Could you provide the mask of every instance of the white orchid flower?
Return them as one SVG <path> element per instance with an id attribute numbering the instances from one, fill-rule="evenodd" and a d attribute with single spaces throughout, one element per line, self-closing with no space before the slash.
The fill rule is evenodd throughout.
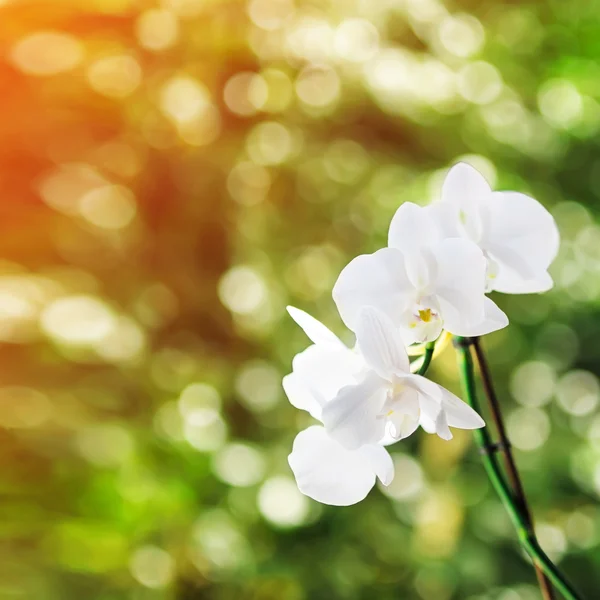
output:
<path id="1" fill-rule="evenodd" d="M 493 192 L 485 179 L 476 169 L 465 163 L 459 163 L 450 169 L 443 185 L 441 202 L 432 203 L 428 208 L 447 237 L 463 237 L 471 240 L 481 248 L 487 261 L 487 291 L 495 290 L 507 293 L 532 293 L 548 291 L 554 284 L 547 270 L 557 254 L 560 240 L 556 224 L 550 213 L 534 198 L 518 192 Z"/>
<path id="2" fill-rule="evenodd" d="M 357 345 L 367 367 L 360 382 L 342 387 L 336 396 L 323 405 L 321 419 L 330 436 L 348 449 L 355 449 L 370 443 L 391 443 L 405 438 L 414 432 L 420 424 L 428 433 L 435 433 L 446 440 L 453 438 L 449 427 L 472 429 L 484 426 L 484 421 L 473 409 L 453 394 L 423 376 L 412 374 L 406 349 L 397 329 L 387 315 L 373 307 L 363 307 L 360 312 L 356 329 Z"/>
<path id="3" fill-rule="evenodd" d="M 435 340 L 444 329 L 453 334 L 463 336 L 484 335 L 508 325 L 508 317 L 485 294 L 486 259 L 475 243 L 466 239 L 444 237 L 444 232 L 428 210 L 411 203 L 405 203 L 397 211 L 391 223 L 388 238 L 388 247 L 369 255 L 361 255 L 350 262 L 342 271 L 333 289 L 333 296 L 342 318 L 348 327 L 355 331 L 360 310 L 365 306 L 373 306 L 385 312 L 401 330 L 402 339 L 408 344 Z"/>
<path id="4" fill-rule="evenodd" d="M 350 350 L 322 324 L 302 311 L 289 307 L 288 311 L 315 344 L 294 358 L 292 373 L 284 378 L 284 389 L 293 405 L 308 412 L 326 426 L 312 426 L 297 435 L 289 461 L 300 490 L 307 496 L 326 504 L 347 505 L 357 503 L 366 496 L 378 477 L 385 486 L 393 480 L 393 462 L 383 446 L 407 437 L 420 425 L 427 431 L 448 439 L 452 437 L 448 427 L 477 428 L 485 425 L 479 415 L 454 395 L 421 376 L 411 374 L 408 356 L 399 334 L 390 319 L 377 309 L 366 307 L 361 310 L 357 332 L 357 351 Z"/>
<path id="5" fill-rule="evenodd" d="M 323 426 L 312 426 L 299 433 L 296 437 L 288 460 L 299 488 L 302 493 L 324 504 L 347 506 L 363 500 L 375 484 L 377 477 L 385 485 L 390 485 L 394 475 L 393 462 L 387 450 L 380 444 L 366 444 L 354 449 L 348 449 L 330 436 Z M 336 397 L 342 387 L 358 383 L 365 368 L 362 357 L 348 348 L 328 329 L 318 321 L 302 311 L 288 306 L 289 313 L 314 343 L 293 359 L 293 373 L 284 377 L 283 386 L 292 405 L 308 412 L 317 420 L 321 420 L 322 411 L 328 399 Z"/>

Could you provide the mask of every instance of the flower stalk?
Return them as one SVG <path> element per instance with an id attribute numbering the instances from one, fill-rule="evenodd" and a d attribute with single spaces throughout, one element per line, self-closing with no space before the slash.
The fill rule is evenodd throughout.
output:
<path id="1" fill-rule="evenodd" d="M 534 533 L 533 518 L 526 497 L 522 482 L 511 449 L 499 403 L 493 385 L 490 371 L 480 339 L 476 337 L 471 340 L 479 370 L 481 379 L 492 417 L 494 421 L 504 459 L 506 473 L 510 481 L 513 493 L 531 532 Z M 534 562 L 535 571 L 544 600 L 554 600 L 554 594 L 552 586 L 549 580 L 538 565 Z"/>
<path id="2" fill-rule="evenodd" d="M 474 430 L 474 437 L 482 455 L 485 469 L 494 488 L 500 497 L 517 531 L 520 544 L 532 560 L 534 565 L 567 600 L 583 600 L 544 552 L 537 541 L 522 486 L 520 483 L 504 427 L 498 403 L 494 393 L 481 346 L 471 338 L 455 337 L 455 344 L 457 351 L 462 386 L 466 400 L 475 411 L 481 412 L 477 396 L 473 361 L 470 346 L 475 345 L 477 356 L 483 358 L 482 377 L 486 391 L 494 406 L 493 410 L 495 422 L 500 423 L 499 430 L 503 436 L 499 444 L 494 444 L 487 427 Z M 510 461 L 512 468 L 520 486 L 512 490 L 506 480 L 495 453 L 499 449 L 503 450 L 507 461 Z M 540 578 L 540 586 L 546 598 L 552 598 L 547 592 Z"/>

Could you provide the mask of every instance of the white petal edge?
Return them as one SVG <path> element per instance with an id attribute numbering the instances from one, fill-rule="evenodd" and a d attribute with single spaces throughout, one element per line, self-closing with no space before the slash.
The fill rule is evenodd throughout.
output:
<path id="1" fill-rule="evenodd" d="M 341 272 L 334 286 L 332 294 L 344 323 L 355 332 L 360 309 L 365 306 L 374 306 L 387 314 L 397 324 L 415 291 L 407 275 L 404 256 L 402 252 L 393 248 L 383 248 L 372 254 L 359 256 L 352 260 Z"/>
<path id="2" fill-rule="evenodd" d="M 472 326 L 468 326 L 462 329 L 463 333 L 459 334 L 467 337 L 484 335 L 501 329 L 507 326 L 509 322 L 507 315 L 489 298 L 485 296 L 484 303 L 484 317 L 481 322 Z"/>
<path id="3" fill-rule="evenodd" d="M 342 341 L 322 323 L 304 311 L 292 306 L 287 306 L 286 309 L 294 321 L 302 328 L 305 333 L 314 344 L 323 344 L 340 345 L 345 347 Z"/>
<path id="4" fill-rule="evenodd" d="M 479 171 L 472 166 L 463 162 L 459 162 L 449 169 L 442 187 L 442 201 L 452 203 L 459 206 L 466 204 L 476 203 L 485 198 L 492 192 L 488 182 Z"/>
<path id="5" fill-rule="evenodd" d="M 437 403 L 437 404 L 445 414 L 447 425 L 451 427 L 463 429 L 476 429 L 485 426 L 485 422 L 475 410 L 451 392 L 442 386 L 422 376 L 416 375 L 412 375 L 410 379 L 410 384 L 420 391 L 420 393 Z M 431 405 L 428 414 L 429 418 L 434 421 L 439 417 Z"/>
<path id="6" fill-rule="evenodd" d="M 293 406 L 298 409 L 307 411 L 314 419 L 321 420 L 322 402 L 321 397 L 308 387 L 303 379 L 296 373 L 290 373 L 283 378 L 282 385 L 288 399 Z"/>
<path id="7" fill-rule="evenodd" d="M 303 494 L 321 503 L 336 506 L 347 506 L 355 504 L 364 499 L 373 487 L 378 476 L 386 486 L 393 480 L 393 464 L 390 456 L 382 446 L 366 446 L 354 451 L 348 450 L 329 437 L 324 428 L 319 426 L 313 426 L 299 433 L 295 438 L 292 452 L 287 459 L 294 474 L 298 487 Z"/>
<path id="8" fill-rule="evenodd" d="M 291 379 L 284 378 L 284 389 L 292 405 L 300 409 L 309 411 L 315 418 L 320 418 L 319 399 L 330 400 L 335 397 L 342 387 L 356 383 L 359 375 L 364 368 L 364 362 L 361 356 L 344 346 L 322 345 L 313 344 L 295 356 L 292 361 L 292 375 Z"/>

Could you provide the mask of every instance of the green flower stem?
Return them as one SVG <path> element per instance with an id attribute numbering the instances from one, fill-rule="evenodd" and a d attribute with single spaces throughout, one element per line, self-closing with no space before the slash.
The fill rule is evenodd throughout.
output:
<path id="1" fill-rule="evenodd" d="M 421 359 L 419 359 L 421 363 L 415 373 L 419 375 L 425 375 L 432 360 L 435 348 L 435 342 L 428 342 L 425 348 L 425 352 Z"/>
<path id="2" fill-rule="evenodd" d="M 479 368 L 479 373 L 486 399 L 498 436 L 498 442 L 497 446 L 501 450 L 504 461 L 505 470 L 513 495 L 526 522 L 530 531 L 534 533 L 533 521 L 519 473 L 514 459 L 504 423 L 500 405 L 494 389 L 490 369 L 479 337 L 470 338 L 475 360 Z M 538 565 L 534 562 L 536 574 L 542 595 L 545 600 L 555 600 L 554 591 L 550 581 Z"/>
<path id="3" fill-rule="evenodd" d="M 490 437 L 487 427 L 474 430 L 474 437 L 482 455 L 485 469 L 494 488 L 500 497 L 517 531 L 520 543 L 533 561 L 567 600 L 583 600 L 571 586 L 563 575 L 544 552 L 540 546 L 530 525 L 528 518 L 523 512 L 505 480 L 502 470 L 494 453 L 495 447 Z M 456 342 L 462 386 L 467 401 L 473 409 L 480 413 L 480 408 L 476 393 L 476 388 L 473 361 L 468 341 L 463 338 L 457 337 Z"/>

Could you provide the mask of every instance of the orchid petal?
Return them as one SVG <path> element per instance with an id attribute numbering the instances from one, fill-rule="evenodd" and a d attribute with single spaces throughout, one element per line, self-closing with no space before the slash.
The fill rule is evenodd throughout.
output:
<path id="1" fill-rule="evenodd" d="M 436 222 L 430 215 L 426 208 L 417 205 L 409 202 L 406 202 L 399 207 L 391 221 L 388 236 L 388 246 L 391 248 L 396 248 L 404 252 L 415 252 L 440 240 L 441 236 Z"/>
<path id="2" fill-rule="evenodd" d="M 443 408 L 438 414 L 435 423 L 435 430 L 438 436 L 446 441 L 451 440 L 453 436 L 448 426 L 447 416 L 445 411 Z"/>
<path id="3" fill-rule="evenodd" d="M 372 371 L 362 382 L 342 388 L 336 396 L 324 406 L 321 419 L 329 435 L 338 442 L 350 450 L 354 450 L 365 444 L 376 443 L 382 438 L 385 432 L 385 421 L 378 417 L 386 398 L 385 382 Z"/>
<path id="4" fill-rule="evenodd" d="M 535 277 L 525 279 L 515 272 L 509 269 L 504 266 L 499 272 L 493 283 L 492 289 L 502 293 L 521 294 L 542 293 L 550 290 L 554 285 L 553 279 L 547 271 L 536 273 Z"/>
<path id="5" fill-rule="evenodd" d="M 345 347 L 311 345 L 302 352 L 296 355 L 292 362 L 293 372 L 284 378 L 283 386 L 291 404 L 297 408 L 308 411 L 313 417 L 320 419 L 323 401 L 333 399 L 342 387 L 356 383 L 364 366 L 363 359 L 356 353 Z"/>
<path id="6" fill-rule="evenodd" d="M 424 410 L 428 416 L 430 421 L 435 422 L 439 417 L 437 410 L 441 409 L 444 412 L 447 425 L 451 427 L 466 429 L 475 429 L 485 426 L 485 422 L 474 409 L 448 390 L 432 381 L 422 376 L 416 375 L 412 375 L 407 382 L 419 390 L 421 403 L 425 398 L 436 404 L 427 404 Z M 443 422 L 438 424 L 442 426 Z"/>
<path id="7" fill-rule="evenodd" d="M 389 484 L 393 477 L 393 464 L 389 455 L 384 448 L 373 446 L 366 446 L 355 451 L 348 450 L 329 437 L 323 427 L 313 426 L 299 433 L 294 442 L 292 452 L 287 459 L 296 479 L 299 488 L 302 493 L 322 503 L 337 506 L 346 506 L 354 504 L 364 499 L 375 484 L 378 475 L 384 484 Z"/>
<path id="8" fill-rule="evenodd" d="M 394 477 L 394 463 L 389 453 L 381 446 L 377 444 L 371 444 L 360 447 L 357 452 L 368 461 L 376 475 L 383 485 L 388 486 L 392 481 Z"/>
<path id="9" fill-rule="evenodd" d="M 459 209 L 459 221 L 468 237 L 478 242 L 485 233 L 489 225 L 490 217 L 487 202 L 491 194 L 491 188 L 483 176 L 473 167 L 465 163 L 458 163 L 449 170 L 442 187 L 442 201 L 451 203 Z"/>
<path id="10" fill-rule="evenodd" d="M 407 386 L 399 395 L 392 399 L 391 403 L 394 407 L 392 414 L 389 417 L 389 421 L 386 433 L 390 435 L 395 442 L 404 439 L 410 435 L 418 428 L 420 415 L 419 394 L 417 390 Z"/>
<path id="11" fill-rule="evenodd" d="M 363 307 L 360 311 L 356 330 L 357 344 L 367 364 L 382 377 L 389 380 L 396 371 L 409 372 L 410 368 L 409 358 L 402 339 L 395 325 L 386 314 L 372 307 Z"/>
<path id="12" fill-rule="evenodd" d="M 447 419 L 447 424 L 451 427 L 462 429 L 477 429 L 485 426 L 485 422 L 477 412 L 472 407 L 450 392 L 440 386 L 442 393 L 442 407 Z"/>
<path id="13" fill-rule="evenodd" d="M 360 309 L 365 306 L 374 306 L 385 312 L 394 320 L 405 310 L 412 296 L 414 289 L 408 278 L 405 265 L 405 257 L 399 250 L 392 248 L 385 248 L 369 255 L 361 255 L 350 262 L 342 271 L 333 289 L 333 297 L 344 323 L 352 330 L 356 329 Z"/>
<path id="14" fill-rule="evenodd" d="M 314 344 L 328 344 L 340 346 L 344 346 L 343 342 L 322 323 L 307 313 L 299 309 L 292 306 L 287 306 L 287 311 L 295 322 L 302 328 L 305 333 Z"/>
<path id="15" fill-rule="evenodd" d="M 459 207 L 452 203 L 441 201 L 436 201 L 423 208 L 427 211 L 428 216 L 435 222 L 442 239 L 447 238 L 462 237 L 462 232 L 459 219 L 460 211 Z"/>
<path id="16" fill-rule="evenodd" d="M 511 293 L 537 292 L 546 291 L 550 282 L 546 270 L 557 255 L 560 239 L 557 227 L 553 217 L 538 201 L 524 194 L 513 192 L 496 192 L 491 195 L 490 202 L 491 220 L 489 230 L 483 242 L 483 247 L 499 265 L 498 275 L 493 284 L 494 289 Z"/>
<path id="17" fill-rule="evenodd" d="M 434 287 L 434 292 L 437 296 L 439 302 L 445 329 L 456 335 L 462 335 L 466 328 L 482 321 L 484 316 L 484 299 L 486 262 L 482 252 L 474 243 L 464 239 L 446 239 L 435 245 L 431 250 L 435 257 L 438 265 L 438 277 Z"/>
<path id="18" fill-rule="evenodd" d="M 319 395 L 314 392 L 306 383 L 304 379 L 296 373 L 290 373 L 283 378 L 282 385 L 285 392 L 291 404 L 296 408 L 307 411 L 315 419 L 320 420 L 322 410 L 324 403 Z"/>
<path id="19" fill-rule="evenodd" d="M 484 316 L 481 322 L 474 325 L 465 327 L 460 335 L 468 337 L 479 336 L 484 335 L 503 328 L 507 326 L 509 322 L 507 315 L 489 298 L 485 296 L 484 301 Z"/>

